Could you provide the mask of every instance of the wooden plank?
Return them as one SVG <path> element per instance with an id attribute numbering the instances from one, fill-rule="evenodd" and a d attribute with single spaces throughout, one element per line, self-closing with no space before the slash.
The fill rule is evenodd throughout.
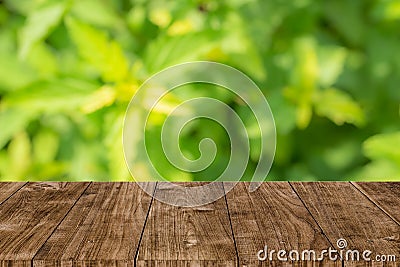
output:
<path id="1" fill-rule="evenodd" d="M 29 183 L 16 193 L 0 206 L 0 264 L 5 265 L 19 265 L 17 266 L 29 265 L 34 256 L 53 231 L 69 211 L 83 192 L 87 187 L 89 183 Z"/>
<path id="2" fill-rule="evenodd" d="M 34 259 L 34 266 L 69 266 L 76 265 L 83 266 L 87 265 L 92 266 L 100 265 L 105 266 L 133 266 L 140 238 L 150 206 L 152 197 L 146 193 L 135 183 L 92 183 L 67 216 L 40 250 Z M 150 191 L 154 191 L 155 183 L 144 184 Z"/>
<path id="3" fill-rule="evenodd" d="M 196 196 L 188 194 L 183 190 L 173 187 L 168 183 L 158 183 L 154 199 L 138 253 L 137 260 L 138 266 L 236 266 L 237 257 L 229 220 L 228 213 L 224 197 L 210 204 L 196 207 L 182 207 L 169 205 L 161 202 L 156 199 L 161 198 L 165 199 L 169 202 L 180 203 L 186 203 L 184 199 L 199 198 L 203 196 Z M 218 191 L 223 195 L 223 188 L 221 183 L 213 183 L 211 191 L 198 192 L 200 195 L 210 193 L 214 190 Z M 200 184 L 195 183 L 190 186 L 197 186 Z M 187 188 L 190 184 L 184 184 Z"/>
<path id="4" fill-rule="evenodd" d="M 319 257 L 321 250 L 329 248 L 331 245 L 321 231 L 319 227 L 289 184 L 285 182 L 275 182 L 273 183 L 263 183 L 255 192 L 249 192 L 248 187 L 250 183 L 238 183 L 227 195 L 227 201 L 240 262 L 240 266 L 277 265 L 281 265 L 285 263 L 301 264 L 301 253 L 305 250 L 315 250 L 317 259 Z M 274 251 L 284 250 L 288 253 L 292 250 L 296 250 L 300 252 L 299 261 L 279 261 L 275 252 L 272 257 L 273 261 L 269 261 L 269 255 L 266 260 L 259 261 L 257 254 L 260 250 L 265 250 L 266 245 L 269 252 Z M 319 264 L 326 266 L 340 266 L 341 262 L 332 262 L 325 260 Z M 313 260 L 308 260 L 306 256 L 303 265 L 312 264 Z M 263 257 L 266 253 L 263 253 L 259 256 Z M 228 183 L 223 184 L 229 187 Z"/>
<path id="5" fill-rule="evenodd" d="M 328 238 L 334 245 L 338 239 L 343 238 L 347 241 L 347 246 L 344 250 L 357 250 L 361 252 L 368 250 L 373 252 L 371 258 L 378 254 L 387 255 L 396 255 L 399 261 L 400 252 L 400 226 L 349 183 L 338 182 L 334 183 L 318 183 L 291 183 Z M 398 266 L 399 262 L 393 263 L 388 262 L 384 263 L 360 261 L 344 261 L 345 266 L 382 266 Z"/>
<path id="6" fill-rule="evenodd" d="M 377 183 L 365 182 L 362 183 L 358 182 L 352 184 L 359 189 L 363 193 L 374 203 L 378 206 L 394 220 L 400 225 L 400 182 L 384 182 L 386 183 L 381 182 Z"/>
<path id="7" fill-rule="evenodd" d="M 0 182 L 0 205 L 12 195 L 27 183 L 21 182 Z"/>

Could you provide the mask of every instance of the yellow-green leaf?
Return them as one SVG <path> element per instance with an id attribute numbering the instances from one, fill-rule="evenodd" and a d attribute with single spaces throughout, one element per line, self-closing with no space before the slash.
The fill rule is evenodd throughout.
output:
<path id="1" fill-rule="evenodd" d="M 323 116 L 328 118 L 338 125 L 343 125 L 341 124 L 348 123 L 353 124 L 359 126 L 363 126 L 365 122 L 365 116 L 363 111 L 360 105 L 351 98 L 348 94 L 343 91 L 336 89 L 331 88 L 329 89 L 323 90 L 318 93 L 315 98 L 314 103 L 316 111 L 319 116 Z"/>
<path id="2" fill-rule="evenodd" d="M 31 85 L 5 97 L 3 101 L 3 107 L 9 109 L 11 108 L 21 110 L 25 114 L 37 114 L 41 112 L 58 112 L 62 111 L 64 112 L 74 110 L 81 107 L 89 98 L 91 94 L 97 87 L 97 85 L 85 81 L 69 79 L 65 79 L 61 80 L 48 82 L 38 82 Z"/>
<path id="3" fill-rule="evenodd" d="M 400 131 L 395 133 L 381 134 L 371 137 L 364 142 L 363 146 L 364 154 L 368 157 L 375 160 L 388 160 L 395 163 L 400 164 Z"/>
<path id="4" fill-rule="evenodd" d="M 314 39 L 305 37 L 299 39 L 295 41 L 294 46 L 294 50 L 295 64 L 292 75 L 292 85 L 301 89 L 300 101 L 300 102 L 304 102 L 301 99 L 309 99 L 317 85 L 317 82 L 319 74 L 318 57 L 317 59 L 316 45 Z"/>
<path id="5" fill-rule="evenodd" d="M 81 20 L 92 24 L 97 26 L 101 26 L 105 27 L 110 26 L 115 26 L 118 21 L 118 16 L 114 9 L 108 3 L 104 1 L 90 0 L 80 0 L 78 1 L 74 1 L 73 5 L 71 9 L 72 14 Z M 90 12 L 87 11 L 90 10 Z"/>
<path id="6" fill-rule="evenodd" d="M 299 129 L 303 129 L 307 128 L 312 118 L 312 107 L 310 104 L 306 103 L 302 104 L 297 107 L 296 116 L 296 123 Z"/>
<path id="7" fill-rule="evenodd" d="M 214 48 L 221 38 L 221 33 L 209 30 L 208 31 L 185 34 L 186 35 L 170 36 L 163 36 L 150 43 L 145 52 L 144 61 L 149 72 L 154 73 L 166 67 L 188 61 L 199 60 L 203 60 L 208 59 L 204 56 Z"/>
<path id="8" fill-rule="evenodd" d="M 114 102 L 116 97 L 116 93 L 114 88 L 109 86 L 103 86 L 91 95 L 86 102 L 87 103 L 84 103 L 82 107 L 82 111 L 85 113 L 91 113 L 96 111 L 104 107 L 110 106 Z"/>
<path id="9" fill-rule="evenodd" d="M 326 88 L 331 86 L 335 83 L 339 76 L 342 72 L 347 55 L 347 52 L 345 48 L 341 47 L 327 46 L 329 47 L 324 47 L 320 48 L 318 53 L 320 70 L 319 73 L 319 81 L 320 85 Z"/>
<path id="10" fill-rule="evenodd" d="M 58 64 L 56 56 L 46 44 L 42 43 L 34 44 L 31 49 L 31 53 L 27 57 L 27 61 L 41 76 L 46 78 L 55 76 L 58 71 Z"/>
<path id="11" fill-rule="evenodd" d="M 4 147 L 9 140 L 18 132 L 25 128 L 32 116 L 32 112 L 27 112 L 22 108 L 20 109 L 10 109 L 4 110 L 0 112 L 0 123 L 1 127 L 0 136 L 0 149 Z"/>
<path id="12" fill-rule="evenodd" d="M 57 154 L 58 149 L 59 145 L 59 136 L 54 132 L 48 129 L 44 129 L 34 136 L 33 141 L 33 157 L 36 162 L 41 164 L 50 162 L 54 160 Z"/>
<path id="13" fill-rule="evenodd" d="M 128 63 L 123 53 L 122 49 L 118 43 L 108 38 L 106 33 L 98 29 L 77 20 L 69 16 L 66 20 L 67 27 L 70 35 L 78 50 L 81 57 L 95 67 L 96 69 L 102 77 L 105 82 L 118 82 L 124 80 L 128 73 Z"/>
<path id="14" fill-rule="evenodd" d="M 131 179 L 131 177 L 124 158 L 122 138 L 124 115 L 126 113 L 122 112 L 118 114 L 109 114 L 106 119 L 108 127 L 106 127 L 107 133 L 104 142 L 107 148 L 109 164 L 108 164 L 110 175 L 113 181 L 123 180 L 125 181 Z"/>
<path id="15" fill-rule="evenodd" d="M 44 6 L 35 10 L 29 15 L 25 24 L 21 29 L 19 38 L 20 40 L 20 48 L 19 55 L 24 58 L 29 52 L 32 46 L 46 37 L 52 30 L 61 20 L 66 8 L 66 4 L 62 2 L 57 2 L 50 5 Z"/>
<path id="16" fill-rule="evenodd" d="M 28 177 L 24 177 L 26 174 L 31 164 L 32 159 L 31 158 L 31 144 L 28 136 L 26 132 L 21 132 L 14 137 L 9 146 L 8 149 L 9 160 L 10 160 L 9 164 L 8 178 L 17 179 L 25 179 Z"/>

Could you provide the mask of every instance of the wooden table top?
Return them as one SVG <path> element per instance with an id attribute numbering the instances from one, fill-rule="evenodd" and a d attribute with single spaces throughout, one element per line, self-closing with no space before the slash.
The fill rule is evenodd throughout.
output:
<path id="1" fill-rule="evenodd" d="M 265 182 L 255 192 L 248 192 L 247 183 L 239 183 L 224 197 L 208 205 L 192 208 L 171 206 L 157 200 L 157 195 L 166 193 L 161 183 L 146 183 L 153 195 L 148 195 L 135 183 L 0 183 L 0 266 L 202 266 L 318 266 L 400 266 L 400 183 L 370 183 L 326 182 L 311 183 Z M 260 261 L 256 254 L 267 246 L 268 250 L 301 251 L 314 250 L 318 252 L 330 247 L 338 249 L 338 239 L 348 242 L 345 250 L 372 251 L 372 256 L 387 257 L 387 262 L 369 261 L 348 261 L 343 258 L 336 260 L 288 262 L 276 259 Z M 218 190 L 226 190 L 227 183 L 214 183 Z M 174 192 L 168 191 L 168 196 L 174 198 Z M 391 255 L 397 256 L 394 263 Z"/>

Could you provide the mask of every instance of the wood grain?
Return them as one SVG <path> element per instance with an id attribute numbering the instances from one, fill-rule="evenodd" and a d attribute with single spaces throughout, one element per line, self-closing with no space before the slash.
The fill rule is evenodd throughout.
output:
<path id="1" fill-rule="evenodd" d="M 386 183 L 381 182 L 377 183 L 363 182 L 353 183 L 354 187 L 355 186 L 361 191 L 374 203 L 378 206 L 394 220 L 400 225 L 400 183 L 396 183 L 392 182 L 390 183 L 386 182 Z"/>
<path id="2" fill-rule="evenodd" d="M 85 266 L 133 266 L 136 253 L 151 201 L 151 196 L 147 195 L 136 183 L 92 183 L 71 211 L 44 245 L 34 259 L 34 266 L 70 266 L 74 265 Z M 150 191 L 154 191 L 155 183 L 145 183 Z"/>
<path id="3" fill-rule="evenodd" d="M 342 238 L 346 239 L 348 246 L 344 249 L 356 249 L 360 251 L 371 250 L 374 254 L 396 255 L 398 260 L 400 255 L 400 226 L 389 217 L 353 186 L 349 183 L 318 183 L 291 183 L 306 206 L 318 223 L 332 244 L 335 244 L 338 239 Z M 355 265 L 360 266 L 381 266 L 383 263 L 345 261 L 345 266 L 351 266 Z M 399 266 L 394 263 L 387 263 L 383 266 Z"/>
<path id="4" fill-rule="evenodd" d="M 0 182 L 0 205 L 6 200 L 13 194 L 25 185 L 27 183 L 19 182 Z"/>
<path id="5" fill-rule="evenodd" d="M 265 261 L 259 261 L 256 253 L 267 245 L 268 251 L 275 250 L 275 251 L 284 250 L 288 252 L 292 250 L 315 250 L 319 256 L 321 250 L 327 248 L 331 245 L 327 239 L 321 232 L 319 227 L 288 183 L 280 182 L 273 183 L 263 183 L 255 192 L 249 192 L 248 187 L 250 183 L 240 183 L 227 194 L 227 201 L 240 262 L 240 266 L 257 266 L 261 264 L 266 265 L 280 265 L 285 262 L 279 262 L 275 254 L 273 262 Z M 330 266 L 339 266 L 341 262 L 333 262 L 323 261 L 319 265 Z M 312 259 L 305 262 L 313 265 Z"/>
<path id="6" fill-rule="evenodd" d="M 14 194 L 0 206 L 0 261 L 2 265 L 10 265 L 12 260 L 13 265 L 23 266 L 30 264 L 32 259 L 37 252 L 71 208 L 82 193 L 87 187 L 89 183 L 30 183 Z"/>
<path id="7" fill-rule="evenodd" d="M 0 183 L 0 266 L 216 266 L 338 266 L 400 266 L 400 226 L 399 221 L 400 183 L 275 183 L 262 183 L 258 190 L 250 193 L 247 189 L 248 183 L 240 183 L 224 197 L 204 206 L 188 207 L 195 202 L 209 200 L 211 196 L 221 196 L 232 187 L 232 183 L 214 183 L 202 188 L 205 183 L 185 183 L 183 188 L 167 183 L 142 183 L 150 193 L 155 191 L 155 198 L 147 194 L 135 183 L 6 183 Z M 314 250 L 318 252 L 329 247 L 337 248 L 336 241 L 340 238 L 346 238 L 348 245 L 345 249 L 372 250 L 373 254 L 396 255 L 397 262 L 335 261 L 312 262 L 308 261 L 290 262 L 272 261 L 259 262 L 256 253 L 267 245 L 269 250 Z M 173 206 L 163 203 L 160 199 L 176 205 L 187 206 Z M 195 192 L 184 187 L 199 188 Z"/>
<path id="8" fill-rule="evenodd" d="M 137 259 L 138 266 L 236 266 L 236 254 L 234 241 L 232 235 L 226 204 L 224 198 L 222 198 L 210 204 L 193 208 L 187 207 L 186 208 L 168 205 L 157 200 L 157 198 L 165 198 L 169 196 L 171 201 L 179 203 L 179 196 L 190 197 L 196 198 L 197 196 L 186 195 L 185 192 L 179 192 L 180 189 L 171 187 L 169 183 L 159 183 L 156 190 L 155 197 L 144 232 Z M 214 183 L 214 190 L 223 190 L 222 183 Z"/>

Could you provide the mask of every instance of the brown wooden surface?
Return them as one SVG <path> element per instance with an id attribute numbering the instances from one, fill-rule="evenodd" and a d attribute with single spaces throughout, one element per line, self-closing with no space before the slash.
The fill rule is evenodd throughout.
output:
<path id="1" fill-rule="evenodd" d="M 34 259 L 35 266 L 51 266 L 62 263 L 63 265 L 80 264 L 87 262 L 91 264 L 100 264 L 104 261 L 113 266 L 118 261 L 132 266 L 134 261 L 135 254 L 138 248 L 139 241 L 148 211 L 150 206 L 151 198 L 134 183 L 92 183 L 81 197 L 74 207 L 52 235 L 42 247 Z M 155 183 L 150 183 L 146 185 L 154 191 Z"/>
<path id="2" fill-rule="evenodd" d="M 224 266 L 237 266 L 235 246 L 231 230 L 225 199 L 221 198 L 215 202 L 204 206 L 189 208 L 183 208 L 162 203 L 157 200 L 154 200 L 144 232 L 138 255 L 138 266 L 145 266 L 149 264 L 157 266 L 162 266 L 169 265 L 173 266 L 178 264 L 183 266 L 191 264 L 195 265 Z M 184 202 L 186 197 L 197 197 L 185 194 L 165 183 L 158 183 L 155 195 L 156 199 L 161 195 L 168 196 L 168 199 L 177 203 Z M 214 188 L 223 194 L 223 188 L 222 183 L 216 183 Z"/>
<path id="3" fill-rule="evenodd" d="M 350 183 L 291 183 L 309 211 L 315 219 L 331 243 L 335 244 L 338 239 L 343 238 L 347 241 L 348 245 L 345 249 L 356 249 L 360 251 L 370 250 L 377 254 L 389 254 L 400 255 L 400 226 Z M 353 263 L 346 261 L 344 265 L 360 265 L 360 263 Z M 400 195 L 400 191 L 397 197 L 397 199 Z M 380 266 L 380 263 L 375 264 Z M 392 264 L 385 264 L 390 266 Z"/>
<path id="4" fill-rule="evenodd" d="M 25 185 L 25 183 L 21 183 L 15 182 L 16 183 L 8 182 L 3 182 L 5 183 L 0 183 L 0 204 L 2 203 L 10 197 L 21 188 Z"/>
<path id="5" fill-rule="evenodd" d="M 29 183 L 22 188 L 0 205 L 0 261 L 4 262 L 16 260 L 20 263 L 30 263 L 32 259 L 39 249 L 70 210 L 83 192 L 87 187 L 89 183 Z"/>
<path id="6" fill-rule="evenodd" d="M 376 205 L 380 208 L 394 220 L 400 225 L 400 196 L 399 198 L 400 190 L 400 183 L 367 183 L 353 183 L 355 187 L 356 187 L 363 193 Z"/>
<path id="7" fill-rule="evenodd" d="M 225 196 L 212 203 L 197 207 L 170 206 L 157 200 L 161 197 L 183 205 L 195 197 L 206 198 L 213 192 L 230 191 L 231 183 L 215 183 L 209 190 L 199 190 L 197 197 L 185 190 L 174 188 L 165 183 L 144 183 L 151 195 L 146 193 L 135 183 L 0 183 L 0 266 L 206 266 L 365 266 L 400 266 L 400 183 L 283 183 L 264 183 L 255 192 L 249 192 L 245 183 L 239 183 Z M 292 262 L 268 261 L 259 263 L 256 253 L 268 244 L 268 249 L 301 250 L 312 249 L 318 251 L 332 247 L 337 247 L 336 242 L 340 237 L 348 241 L 348 249 L 371 250 L 374 254 L 397 255 L 397 261 L 392 263 L 338 261 L 334 262 Z M 184 186 L 197 186 L 200 184 L 192 183 Z"/>
<path id="8" fill-rule="evenodd" d="M 269 250 L 273 250 L 278 251 L 282 249 L 287 251 L 294 250 L 302 251 L 308 249 L 312 249 L 319 253 L 323 249 L 327 248 L 331 245 L 328 240 L 322 233 L 319 227 L 288 183 L 275 182 L 277 183 L 263 183 L 257 191 L 249 192 L 248 187 L 248 183 L 240 183 L 227 194 L 228 205 L 239 256 L 240 265 L 254 265 L 258 263 L 257 252 L 267 244 Z M 268 261 L 262 263 L 267 265 Z"/>

